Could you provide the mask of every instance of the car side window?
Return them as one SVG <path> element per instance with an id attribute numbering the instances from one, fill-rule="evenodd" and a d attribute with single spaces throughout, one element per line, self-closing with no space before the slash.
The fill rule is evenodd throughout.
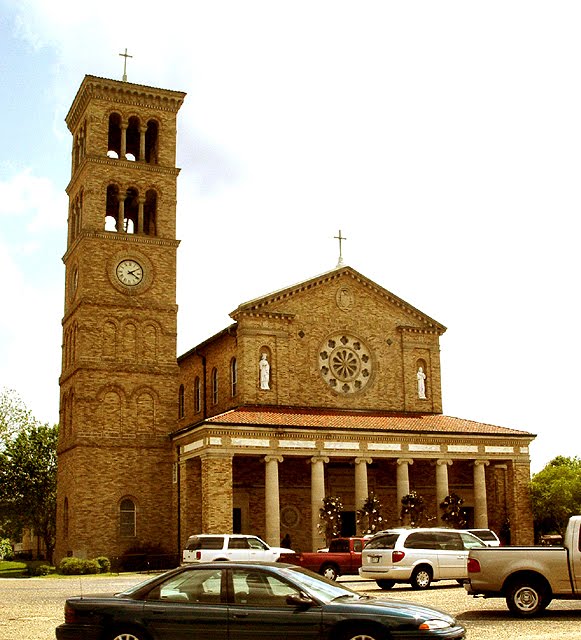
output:
<path id="1" fill-rule="evenodd" d="M 221 599 L 222 569 L 194 569 L 180 573 L 170 578 L 152 590 L 148 596 L 148 600 L 159 600 L 188 603 L 219 603 Z"/>
<path id="2" fill-rule="evenodd" d="M 404 544 L 404 548 L 430 550 L 438 548 L 434 534 L 430 532 L 415 532 L 408 536 Z"/>
<path id="3" fill-rule="evenodd" d="M 228 549 L 245 549 L 249 548 L 249 541 L 245 538 L 229 538 Z"/>
<path id="4" fill-rule="evenodd" d="M 459 534 L 455 532 L 442 532 L 434 534 L 437 541 L 438 548 L 442 550 L 449 550 L 456 551 L 461 550 L 464 548 Z"/>
<path id="5" fill-rule="evenodd" d="M 265 546 L 262 542 L 262 541 L 257 538 L 252 537 L 247 539 L 247 544 L 249 548 L 263 550 L 267 548 Z"/>
<path id="6" fill-rule="evenodd" d="M 257 606 L 293 607 L 286 602 L 289 595 L 300 595 L 299 591 L 293 586 L 273 575 L 256 569 L 233 569 L 232 574 L 232 581 L 234 596 L 234 603 L 238 605 Z"/>
<path id="7" fill-rule="evenodd" d="M 462 541 L 463 547 L 464 549 L 479 548 L 484 547 L 487 545 L 475 536 L 465 533 L 461 532 L 460 534 Z"/>

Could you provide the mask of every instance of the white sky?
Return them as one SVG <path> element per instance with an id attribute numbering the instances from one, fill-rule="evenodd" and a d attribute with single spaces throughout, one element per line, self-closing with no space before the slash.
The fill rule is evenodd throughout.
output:
<path id="1" fill-rule="evenodd" d="M 581 348 L 576 329 L 579 321 L 578 217 L 581 206 L 581 4 L 577 1 L 346 1 L 213 0 L 163 3 L 165 15 L 143 2 L 0 0 L 0 94 L 2 101 L 0 172 L 0 269 L 3 293 L 0 315 L 0 387 L 14 388 L 40 421 L 57 422 L 67 205 L 71 141 L 63 119 L 85 74 L 122 79 L 124 47 L 128 47 L 128 81 L 188 92 L 179 116 L 178 166 L 179 312 L 179 354 L 230 324 L 229 314 L 239 303 L 330 270 L 338 261 L 337 230 L 347 237 L 342 249 L 345 262 L 449 328 L 441 339 L 444 413 L 533 432 L 532 469 L 538 472 L 554 455 L 580 455 L 578 401 Z"/>

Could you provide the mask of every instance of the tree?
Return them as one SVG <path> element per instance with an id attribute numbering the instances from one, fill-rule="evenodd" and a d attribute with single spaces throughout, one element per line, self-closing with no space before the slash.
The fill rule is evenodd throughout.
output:
<path id="1" fill-rule="evenodd" d="M 581 459 L 577 457 L 570 457 L 558 456 L 552 460 L 539 472 L 532 477 L 531 486 L 531 495 L 535 529 L 537 535 L 555 533 L 564 535 L 567 523 L 571 515 L 581 515 Z"/>
<path id="2" fill-rule="evenodd" d="M 29 528 L 44 541 L 47 554 L 47 560 L 52 561 L 52 553 L 54 549 L 56 524 L 56 483 L 58 427 L 39 423 L 32 415 L 14 393 L 4 391 L 0 396 L 2 438 L 0 448 L 0 525 L 6 535 L 16 538 L 20 536 L 24 528 Z"/>
<path id="3" fill-rule="evenodd" d="M 372 493 L 371 493 L 363 504 L 362 509 L 357 511 L 357 523 L 361 526 L 362 534 L 373 534 L 380 530 L 382 526 L 383 520 L 381 513 L 382 506 L 378 498 Z"/>
<path id="4" fill-rule="evenodd" d="M 453 528 L 462 529 L 466 527 L 466 512 L 461 508 L 464 501 L 459 495 L 452 493 L 445 498 L 440 504 L 440 507 L 444 512 L 441 519 Z"/>
<path id="5" fill-rule="evenodd" d="M 319 530 L 325 537 L 327 544 L 329 544 L 330 540 L 339 536 L 341 532 L 341 513 L 344 508 L 340 497 L 325 497 L 323 500 L 323 506 L 319 511 L 320 522 L 318 526 Z"/>
<path id="6" fill-rule="evenodd" d="M 420 527 L 424 518 L 424 510 L 425 506 L 423 497 L 413 490 L 411 493 L 404 496 L 401 501 L 402 505 L 400 516 L 400 521 L 405 522 L 408 518 L 410 527 Z"/>

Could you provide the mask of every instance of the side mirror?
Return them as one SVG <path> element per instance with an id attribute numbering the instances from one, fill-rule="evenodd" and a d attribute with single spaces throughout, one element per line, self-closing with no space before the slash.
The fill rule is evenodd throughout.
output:
<path id="1" fill-rule="evenodd" d="M 308 596 L 301 594 L 290 594 L 286 600 L 287 604 L 305 609 L 310 607 L 315 604 L 314 600 Z"/>

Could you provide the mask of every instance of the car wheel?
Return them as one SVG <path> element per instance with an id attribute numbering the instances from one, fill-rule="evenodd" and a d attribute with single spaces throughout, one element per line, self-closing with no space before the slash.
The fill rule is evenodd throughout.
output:
<path id="1" fill-rule="evenodd" d="M 548 588 L 533 580 L 527 581 L 519 581 L 510 586 L 506 598 L 506 602 L 509 609 L 512 613 L 521 617 L 532 617 L 539 614 L 547 607 L 551 600 L 550 592 Z"/>
<path id="2" fill-rule="evenodd" d="M 394 580 L 388 580 L 384 579 L 382 580 L 377 580 L 376 583 L 382 590 L 390 590 L 394 586 L 395 582 Z"/>
<path id="3" fill-rule="evenodd" d="M 430 586 L 432 579 L 432 573 L 431 569 L 427 566 L 419 566 L 413 571 L 410 581 L 413 590 L 421 590 L 426 589 Z"/>
<path id="4" fill-rule="evenodd" d="M 386 638 L 386 634 L 379 629 L 368 626 L 364 627 L 355 627 L 345 631 L 339 636 L 340 640 L 383 640 Z"/>
<path id="5" fill-rule="evenodd" d="M 337 568 L 332 565 L 325 565 L 321 568 L 320 573 L 321 575 L 331 580 L 336 580 L 339 574 Z"/>
<path id="6" fill-rule="evenodd" d="M 108 640 L 149 640 L 149 636 L 143 632 L 139 630 L 131 629 L 119 629 L 114 631 L 108 636 Z"/>

